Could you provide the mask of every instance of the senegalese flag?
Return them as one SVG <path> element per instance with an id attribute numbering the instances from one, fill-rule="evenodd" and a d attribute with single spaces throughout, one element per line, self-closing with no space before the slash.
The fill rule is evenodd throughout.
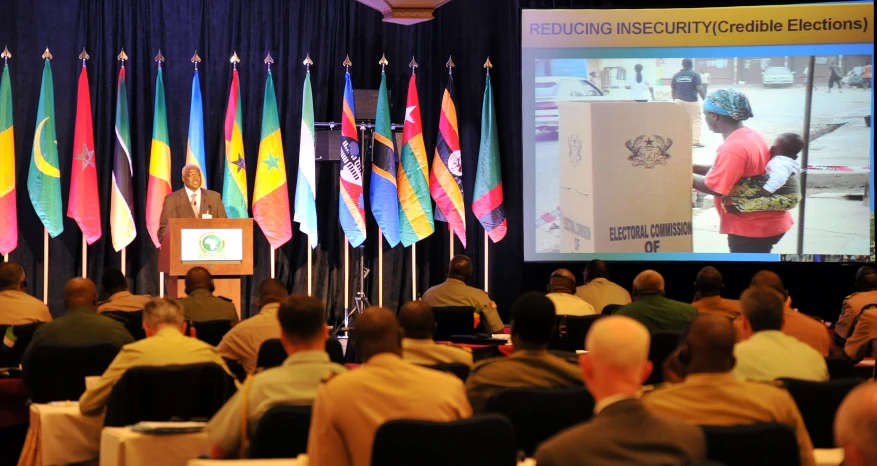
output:
<path id="1" fill-rule="evenodd" d="M 18 237 L 15 175 L 16 171 L 13 130 L 13 113 L 12 96 L 8 65 L 4 65 L 0 87 L 0 216 L 3 220 L 0 224 L 0 254 L 7 254 L 17 247 L 17 235 Z"/>
<path id="2" fill-rule="evenodd" d="M 149 168 L 146 208 L 146 219 L 147 229 L 154 244 L 158 249 L 161 245 L 161 239 L 158 235 L 160 228 L 160 218 L 164 200 L 167 195 L 171 193 L 171 154 L 169 143 L 166 107 L 162 73 L 162 69 L 159 67 L 156 80 L 156 94 L 154 106 L 154 119 Z"/>
<path id="3" fill-rule="evenodd" d="M 342 228 L 351 246 L 358 247 L 366 240 L 366 230 L 364 209 L 362 156 L 358 140 L 358 132 L 355 122 L 355 111 L 352 86 L 349 71 L 345 76 L 345 86 L 342 113 L 342 122 L 340 152 L 341 164 L 339 194 L 339 217 Z"/>
<path id="4" fill-rule="evenodd" d="M 372 171 L 370 185 L 370 199 L 372 212 L 384 236 L 391 247 L 395 247 L 400 241 L 399 218 L 399 202 L 397 188 L 397 167 L 398 161 L 391 126 L 388 97 L 386 85 L 386 74 L 382 72 L 381 82 L 378 97 L 375 126 Z"/>
<path id="5" fill-rule="evenodd" d="M 474 187 L 472 207 L 473 212 L 493 242 L 497 243 L 505 237 L 507 230 L 507 222 L 504 212 L 497 124 L 490 75 L 488 74 L 486 80 L 486 86 L 483 100 L 481 130 L 481 139 Z"/>
<path id="6" fill-rule="evenodd" d="M 119 251 L 128 246 L 136 238 L 136 228 L 133 215 L 133 165 L 131 160 L 128 104 L 127 99 L 126 72 L 124 61 L 119 73 L 116 108 L 114 161 L 112 179 L 112 187 L 110 199 L 110 225 L 112 241 L 115 251 Z"/>
<path id="7" fill-rule="evenodd" d="M 300 224 L 300 231 L 309 236 L 311 248 L 316 248 L 318 244 L 318 230 L 315 197 L 315 144 L 313 100 L 310 79 L 310 75 L 308 71 L 304 82 L 303 94 L 300 145 L 298 170 L 294 203 L 295 208 L 294 220 Z"/>
<path id="8" fill-rule="evenodd" d="M 199 76 L 197 68 L 195 69 L 192 84 L 192 94 L 190 108 L 190 115 L 188 133 L 186 165 L 195 165 L 200 168 L 202 176 L 202 187 L 206 189 L 208 186 L 208 177 L 206 169 L 206 163 L 204 138 L 204 122 L 202 100 Z"/>
<path id="9" fill-rule="evenodd" d="M 95 148 L 93 138 L 93 132 L 91 103 L 87 69 L 83 63 L 79 78 L 74 135 L 73 156 L 67 216 L 75 220 L 79 226 L 86 240 L 87 244 L 91 245 L 102 236 L 99 193 L 98 195 Z"/>
<path id="10" fill-rule="evenodd" d="M 455 104 L 453 100 L 453 77 L 449 73 L 448 82 L 443 94 L 438 134 L 430 179 L 430 192 L 436 203 L 435 219 L 439 221 L 448 222 L 449 226 L 460 240 L 465 249 L 466 243 L 465 210 L 463 194 L 462 163 Z"/>
<path id="11" fill-rule="evenodd" d="M 53 81 L 50 61 L 46 58 L 43 72 L 32 152 L 28 177 L 28 193 L 36 213 L 52 238 L 56 237 L 64 231 L 63 223 L 59 163 L 55 125 Z"/>
<path id="12" fill-rule="evenodd" d="M 248 218 L 247 174 L 244 156 L 244 149 L 242 137 L 242 107 L 239 88 L 238 71 L 234 68 L 228 102 L 224 129 L 225 133 L 225 166 L 223 183 L 222 198 L 228 218 Z"/>
<path id="13" fill-rule="evenodd" d="M 409 83 L 403 134 L 403 145 L 397 175 L 397 186 L 400 205 L 400 239 L 403 246 L 407 247 L 429 236 L 434 232 L 433 213 L 429 189 L 427 157 L 422 135 L 422 128 L 415 74 L 412 74 Z"/>
<path id="14" fill-rule="evenodd" d="M 290 240 L 292 235 L 286 172 L 276 99 L 272 75 L 269 70 L 267 78 L 263 106 L 262 126 L 255 181 L 253 204 L 253 215 L 272 247 L 276 249 Z"/>

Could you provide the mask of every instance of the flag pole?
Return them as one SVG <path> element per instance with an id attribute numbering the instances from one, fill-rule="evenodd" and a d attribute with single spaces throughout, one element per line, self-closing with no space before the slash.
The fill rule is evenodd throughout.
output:
<path id="1" fill-rule="evenodd" d="M 484 233 L 484 291 L 489 294 L 489 239 L 487 230 L 485 228 Z"/>
<path id="2" fill-rule="evenodd" d="M 87 241 L 83 233 L 82 242 L 82 278 L 87 278 Z"/>
<path id="3" fill-rule="evenodd" d="M 307 252 L 307 284 L 308 294 L 312 295 L 313 291 L 312 286 L 312 251 L 310 235 L 308 235 Z"/>
<path id="4" fill-rule="evenodd" d="M 159 272 L 159 297 L 165 297 L 164 282 L 164 272 Z"/>
<path id="5" fill-rule="evenodd" d="M 412 248 L 411 260 L 412 264 L 412 300 L 417 300 L 417 286 L 416 263 L 416 242 L 411 246 Z"/>
<path id="6" fill-rule="evenodd" d="M 378 306 L 383 307 L 383 236 L 382 231 L 379 227 L 378 232 Z"/>
<path id="7" fill-rule="evenodd" d="M 270 249 L 271 258 L 270 267 L 270 278 L 275 278 L 275 253 L 276 249 L 272 246 Z"/>
<path id="8" fill-rule="evenodd" d="M 343 297 L 345 321 L 345 327 L 349 327 L 349 315 L 348 311 L 349 307 L 349 242 L 345 233 L 344 238 L 344 293 Z"/>
<path id="9" fill-rule="evenodd" d="M 454 232 L 449 223 L 449 249 L 450 259 L 453 259 L 454 255 Z"/>
<path id="10" fill-rule="evenodd" d="M 43 300 L 44 304 L 48 304 L 48 292 L 49 270 L 49 236 L 48 231 L 46 227 L 44 227 L 44 248 L 43 261 L 44 265 L 43 270 L 43 281 L 44 285 L 43 294 Z"/>

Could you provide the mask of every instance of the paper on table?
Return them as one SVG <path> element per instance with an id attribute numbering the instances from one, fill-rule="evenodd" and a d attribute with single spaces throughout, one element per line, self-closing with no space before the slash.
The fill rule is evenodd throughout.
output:
<path id="1" fill-rule="evenodd" d="M 179 428 L 181 429 L 196 428 L 202 428 L 208 424 L 205 422 L 196 422 L 192 421 L 182 422 L 168 422 L 146 421 L 142 421 L 135 425 L 143 427 L 141 428 L 154 429 Z"/>

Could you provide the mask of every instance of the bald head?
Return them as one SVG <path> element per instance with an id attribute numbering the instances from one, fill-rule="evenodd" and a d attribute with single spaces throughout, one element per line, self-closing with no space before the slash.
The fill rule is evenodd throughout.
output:
<path id="1" fill-rule="evenodd" d="M 456 255 L 451 260 L 449 264 L 448 274 L 448 278 L 451 278 L 467 282 L 471 276 L 473 268 L 471 260 L 467 255 Z"/>
<path id="2" fill-rule="evenodd" d="M 83 278 L 74 278 L 67 282 L 64 291 L 64 297 L 65 307 L 70 308 L 76 306 L 88 306 L 95 309 L 98 296 L 97 292 L 97 288 L 94 282 L 89 279 Z"/>
<path id="3" fill-rule="evenodd" d="M 633 283 L 633 293 L 635 297 L 640 297 L 648 295 L 663 295 L 664 293 L 665 286 L 663 277 L 657 272 L 653 270 L 645 270 L 636 276 Z"/>
<path id="4" fill-rule="evenodd" d="M 25 279 L 26 279 L 24 270 L 22 266 L 15 262 L 5 262 L 0 264 L 0 291 L 13 290 L 23 291 Z"/>
<path id="5" fill-rule="evenodd" d="M 260 283 L 259 288 L 258 306 L 261 308 L 268 304 L 274 303 L 278 303 L 288 296 L 287 288 L 280 280 L 274 279 L 267 279 Z"/>
<path id="6" fill-rule="evenodd" d="M 549 293 L 560 293 L 575 294 L 576 280 L 574 275 L 568 269 L 558 269 L 551 274 L 549 280 Z"/>
<path id="7" fill-rule="evenodd" d="M 595 259 L 588 262 L 584 271 L 584 276 L 585 282 L 589 282 L 595 279 L 600 278 L 608 278 L 608 268 L 605 262 L 599 259 Z"/>
<path id="8" fill-rule="evenodd" d="M 779 275 L 771 271 L 763 270 L 755 274 L 751 280 L 750 285 L 752 287 L 767 287 L 772 289 L 784 297 L 788 295 L 787 291 L 784 287 L 783 283 Z"/>
<path id="9" fill-rule="evenodd" d="M 403 305 L 398 316 L 398 321 L 403 331 L 404 336 L 407 338 L 428 340 L 433 338 L 433 335 L 436 325 L 433 312 L 430 306 L 422 301 L 410 301 Z"/>
<path id="10" fill-rule="evenodd" d="M 721 273 L 716 268 L 711 266 L 707 266 L 700 270 L 696 276 L 695 287 L 701 297 L 718 296 L 721 292 L 723 288 L 723 281 Z"/>
<path id="11" fill-rule="evenodd" d="M 856 274 L 856 287 L 858 291 L 866 291 L 877 290 L 877 270 L 869 266 L 864 266 L 859 268 Z"/>
<path id="12" fill-rule="evenodd" d="M 692 323 L 684 340 L 681 351 L 680 358 L 687 367 L 686 374 L 703 373 L 728 372 L 733 368 L 735 361 L 733 354 L 735 339 L 733 324 L 730 319 L 714 314 L 700 314 Z"/>
<path id="13" fill-rule="evenodd" d="M 213 281 L 212 276 L 206 268 L 202 267 L 194 267 L 188 271 L 185 277 L 186 294 L 190 294 L 196 290 L 203 289 L 212 292 Z"/>
<path id="14" fill-rule="evenodd" d="M 844 465 L 851 466 L 861 466 L 877 464 L 877 410 L 877 382 L 869 381 L 858 386 L 849 393 L 840 406 L 835 417 L 834 430 L 836 443 L 838 447 L 844 448 Z"/>
<path id="15" fill-rule="evenodd" d="M 356 346 L 362 357 L 363 362 L 367 362 L 371 357 L 381 353 L 389 353 L 401 355 L 401 344 L 402 332 L 393 313 L 387 308 L 373 306 L 366 309 L 356 319 L 353 333 L 356 342 Z"/>
<path id="16" fill-rule="evenodd" d="M 613 395 L 636 393 L 653 368 L 648 357 L 651 336 L 644 325 L 626 316 L 610 316 L 597 320 L 591 327 L 587 335 L 585 344 L 587 353 L 580 356 L 579 361 L 585 383 L 597 402 Z"/>

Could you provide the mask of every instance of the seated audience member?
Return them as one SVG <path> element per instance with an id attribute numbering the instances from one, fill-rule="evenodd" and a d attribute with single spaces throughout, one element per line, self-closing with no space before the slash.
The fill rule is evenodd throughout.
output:
<path id="1" fill-rule="evenodd" d="M 510 387 L 555 388 L 583 385 L 579 368 L 562 358 L 548 352 L 547 347 L 554 331 L 556 314 L 552 302 L 540 292 L 530 292 L 517 299 L 512 308 L 511 340 L 515 349 L 511 355 L 498 357 L 478 362 L 473 368 L 466 383 L 468 397 L 475 413 L 483 412 L 488 399 L 501 389 Z"/>
<path id="2" fill-rule="evenodd" d="M 584 273 L 584 285 L 577 287 L 575 294 L 582 299 L 592 305 L 597 313 L 601 313 L 604 307 L 611 304 L 624 305 L 631 303 L 631 297 L 627 290 L 620 286 L 608 280 L 608 268 L 605 262 L 598 259 L 594 259 L 587 264 Z"/>
<path id="3" fill-rule="evenodd" d="M 699 317 L 693 322 L 678 353 L 678 359 L 684 373 L 684 381 L 677 384 L 668 384 L 645 394 L 642 401 L 653 414 L 684 420 L 697 425 L 729 426 L 765 422 L 778 422 L 789 426 L 794 431 L 798 441 L 802 465 L 807 466 L 815 465 L 811 440 L 794 400 L 785 390 L 768 383 L 745 381 L 738 379 L 731 372 L 735 365 L 734 348 L 734 330 L 730 321 L 719 316 L 707 314 Z M 746 313 L 746 293 L 744 293 L 743 310 Z"/>
<path id="4" fill-rule="evenodd" d="M 248 373 L 253 373 L 256 369 L 258 354 L 261 344 L 268 339 L 280 338 L 281 332 L 281 325 L 278 319 L 278 311 L 281 302 L 288 294 L 285 285 L 277 279 L 267 279 L 260 283 L 257 304 L 260 309 L 259 313 L 242 321 L 227 332 L 217 347 L 217 351 L 223 358 L 240 362 L 244 370 Z"/>
<path id="5" fill-rule="evenodd" d="M 660 274 L 653 270 L 646 270 L 637 275 L 633 283 L 633 295 L 634 301 L 618 310 L 615 314 L 630 317 L 644 324 L 651 334 L 662 331 L 685 331 L 698 313 L 697 309 L 692 305 L 666 298 L 664 280 Z"/>
<path id="6" fill-rule="evenodd" d="M 29 360 L 35 349 L 43 345 L 80 345 L 109 343 L 119 348 L 134 341 L 132 337 L 122 324 L 108 317 L 101 316 L 96 313 L 97 293 L 96 285 L 91 280 L 84 278 L 74 278 L 67 282 L 64 291 L 64 301 L 67 312 L 62 316 L 48 323 L 44 324 L 36 330 L 30 343 L 22 356 L 22 366 L 24 370 L 28 370 Z"/>
<path id="7" fill-rule="evenodd" d="M 288 355 L 282 366 L 269 369 L 254 375 L 247 395 L 239 391 L 215 414 L 206 427 L 206 431 L 213 443 L 210 453 L 211 458 L 220 459 L 236 456 L 241 447 L 242 406 L 243 398 L 247 397 L 247 438 L 251 440 L 259 421 L 270 408 L 279 405 L 311 405 L 317 394 L 317 388 L 325 378 L 348 371 L 345 367 L 331 362 L 325 348 L 328 332 L 324 317 L 324 306 L 321 300 L 304 294 L 294 294 L 277 303 L 279 308 L 272 313 L 272 317 L 280 322 L 282 329 L 279 333 L 282 344 Z M 263 282 L 259 292 L 268 290 L 279 282 L 272 279 Z"/>
<path id="8" fill-rule="evenodd" d="M 473 358 L 471 349 L 436 343 L 433 339 L 433 335 L 436 325 L 433 312 L 429 305 L 421 301 L 410 301 L 403 305 L 398 316 L 398 321 L 403 331 L 402 350 L 402 360 L 421 365 L 429 365 L 449 363 L 461 363 L 471 367 L 473 363 Z"/>
<path id="9" fill-rule="evenodd" d="M 220 320 L 228 320 L 234 323 L 238 322 L 239 318 L 234 305 L 228 298 L 213 296 L 214 285 L 212 276 L 208 270 L 202 267 L 194 267 L 187 272 L 185 277 L 186 297 L 177 300 L 184 310 L 185 320 L 195 321 L 193 322 Z"/>
<path id="10" fill-rule="evenodd" d="M 852 390 L 843 401 L 836 414 L 834 425 L 835 440 L 837 447 L 844 449 L 843 462 L 844 466 L 877 466 L 877 421 L 877 382 L 871 381 L 859 386 Z"/>
<path id="11" fill-rule="evenodd" d="M 547 297 L 552 301 L 557 315 L 569 315 L 576 316 L 593 315 L 597 313 L 592 305 L 575 295 L 576 283 L 574 275 L 569 271 L 565 269 L 560 269 L 553 272 L 549 278 L 548 291 Z"/>
<path id="12" fill-rule="evenodd" d="M 464 255 L 457 255 L 450 260 L 447 280 L 443 283 L 430 288 L 422 295 L 422 300 L 431 307 L 472 306 L 480 314 L 481 318 L 479 329 L 482 333 L 498 333 L 503 330 L 504 325 L 496 309 L 495 305 L 490 299 L 485 291 L 466 285 L 473 272 L 471 259 Z"/>
<path id="13" fill-rule="evenodd" d="M 206 363 L 216 363 L 233 376 L 223 360 L 216 352 L 215 348 L 199 340 L 185 336 L 182 332 L 183 320 L 183 309 L 179 302 L 161 298 L 156 298 L 146 305 L 143 310 L 143 325 L 147 338 L 124 346 L 97 382 L 82 395 L 79 401 L 81 414 L 86 415 L 97 415 L 101 413 L 109 399 L 112 389 L 128 369 L 133 367 L 179 365 Z"/>
<path id="14" fill-rule="evenodd" d="M 677 420 L 655 416 L 644 407 L 638 396 L 642 383 L 652 371 L 652 364 L 648 359 L 650 335 L 643 325 L 627 317 L 609 316 L 594 323 L 585 339 L 588 353 L 580 356 L 579 361 L 586 386 L 596 401 L 595 416 L 592 420 L 566 430 L 543 443 L 534 454 L 538 466 L 613 465 L 645 464 L 686 465 L 705 460 L 705 440 L 701 429 Z"/>
<path id="15" fill-rule="evenodd" d="M 697 274 L 695 284 L 695 299 L 692 305 L 697 309 L 700 314 L 711 313 L 732 319 L 736 318 L 740 315 L 741 311 L 740 301 L 721 297 L 721 293 L 723 289 L 722 275 L 715 267 L 707 266 L 700 270 Z"/>
<path id="16" fill-rule="evenodd" d="M 857 363 L 866 357 L 877 357 L 877 322 L 877 308 L 871 308 L 862 312 L 859 316 L 852 333 L 847 339 L 844 347 L 844 351 L 847 356 Z"/>
<path id="17" fill-rule="evenodd" d="M 108 299 L 98 305 L 97 312 L 100 313 L 107 311 L 141 311 L 146 304 L 151 301 L 152 297 L 145 295 L 134 295 L 128 291 L 128 282 L 126 278 L 119 269 L 109 269 L 104 272 L 102 279 L 102 284 L 103 292 L 107 295 Z"/>
<path id="18" fill-rule="evenodd" d="M 414 419 L 444 422 L 470 417 L 472 413 L 462 382 L 455 376 L 409 363 L 401 359 L 401 331 L 393 313 L 386 308 L 370 307 L 357 317 L 353 333 L 357 351 L 365 362 L 360 368 L 333 377 L 320 385 L 314 404 L 307 451 L 310 466 L 369 466 L 375 434 L 380 425 L 393 419 Z"/>
<path id="19" fill-rule="evenodd" d="M 830 332 L 826 326 L 812 317 L 800 313 L 792 307 L 792 301 L 780 278 L 776 273 L 769 271 L 760 271 L 751 279 L 750 286 L 763 286 L 771 288 L 784 297 L 783 320 L 782 332 L 799 340 L 812 347 L 824 357 L 828 356 L 831 350 L 832 342 Z M 742 338 L 742 333 L 738 333 L 738 338 Z M 737 329 L 742 330 L 739 322 Z"/>
<path id="20" fill-rule="evenodd" d="M 26 273 L 19 263 L 12 262 L 0 263 L 0 325 L 22 325 L 39 322 L 50 322 L 52 318 L 47 306 L 41 301 L 27 294 L 25 290 L 26 286 Z"/>
<path id="21" fill-rule="evenodd" d="M 861 266 L 856 273 L 856 292 L 846 297 L 843 302 L 842 310 L 834 329 L 835 334 L 843 343 L 850 335 L 850 327 L 853 321 L 861 312 L 866 305 L 873 304 L 877 304 L 877 270 L 869 266 Z"/>
<path id="22" fill-rule="evenodd" d="M 736 344 L 734 350 L 736 365 L 733 371 L 738 378 L 749 380 L 770 381 L 780 378 L 791 378 L 814 381 L 824 381 L 829 379 L 825 358 L 807 344 L 781 331 L 783 326 L 785 297 L 772 288 L 764 286 L 752 286 L 741 295 L 742 314 L 741 321 L 745 340 Z"/>

